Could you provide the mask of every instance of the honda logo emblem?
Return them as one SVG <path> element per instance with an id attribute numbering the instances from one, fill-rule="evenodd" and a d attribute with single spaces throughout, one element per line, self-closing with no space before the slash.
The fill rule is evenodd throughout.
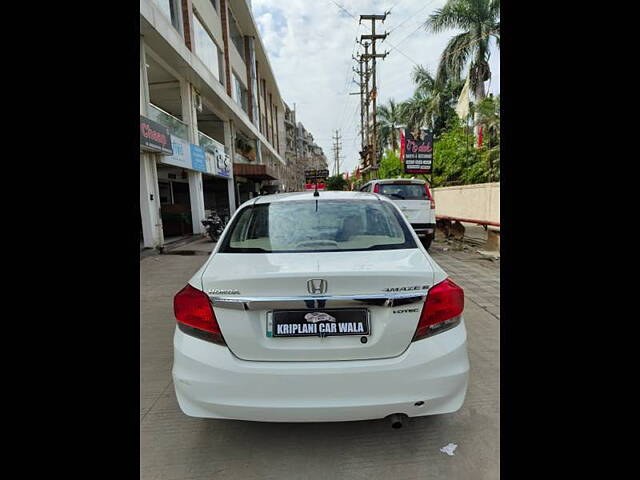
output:
<path id="1" fill-rule="evenodd" d="M 307 281 L 307 288 L 309 293 L 314 294 L 322 294 L 326 293 L 328 285 L 327 281 L 323 279 L 311 279 Z"/>

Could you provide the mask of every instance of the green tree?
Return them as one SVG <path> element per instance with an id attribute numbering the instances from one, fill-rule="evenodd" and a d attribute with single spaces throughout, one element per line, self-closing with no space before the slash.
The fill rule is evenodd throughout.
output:
<path id="1" fill-rule="evenodd" d="M 326 190 L 345 190 L 348 188 L 348 184 L 347 180 L 345 180 L 341 174 L 328 177 L 326 183 Z"/>
<path id="2" fill-rule="evenodd" d="M 491 95 L 475 106 L 475 110 L 477 114 L 477 119 L 475 123 L 478 125 L 483 125 L 485 129 L 484 133 L 487 138 L 487 144 L 490 148 L 500 144 L 500 95 L 494 97 Z"/>
<path id="3" fill-rule="evenodd" d="M 378 106 L 376 110 L 378 127 L 378 136 L 382 149 L 387 148 L 394 150 L 399 149 L 398 126 L 402 124 L 401 110 L 399 105 L 392 99 L 390 99 L 387 104 Z"/>
<path id="4" fill-rule="evenodd" d="M 444 84 L 438 84 L 426 68 L 422 66 L 416 66 L 412 74 L 412 79 L 416 86 L 412 97 L 400 105 L 400 117 L 409 128 L 428 127 L 434 132 L 434 137 L 438 138 L 441 132 L 445 130 L 450 122 L 456 119 L 454 108 L 463 85 L 461 79 L 450 79 Z"/>
<path id="5" fill-rule="evenodd" d="M 462 124 L 458 123 L 442 134 L 439 140 L 434 143 L 434 186 L 441 186 L 483 183 L 490 179 L 489 157 L 491 150 L 484 146 L 474 149 L 474 140 L 472 134 L 466 130 Z M 494 180 L 499 180 L 499 170 L 492 174 Z"/>
<path id="6" fill-rule="evenodd" d="M 378 177 L 382 179 L 385 178 L 394 178 L 402 175 L 403 171 L 403 166 L 400 161 L 399 154 L 395 151 L 391 150 L 387 150 L 382 157 L 379 167 L 378 173 Z"/>
<path id="7" fill-rule="evenodd" d="M 484 82 L 490 79 L 491 74 L 488 61 L 490 56 L 490 39 L 494 38 L 499 49 L 500 41 L 500 0 L 448 0 L 446 4 L 429 16 L 425 23 L 425 29 L 434 33 L 439 33 L 446 30 L 455 29 L 464 31 L 453 37 L 448 43 L 441 56 L 436 76 L 436 83 L 444 86 L 450 79 L 459 79 L 464 68 L 470 61 L 469 72 L 470 87 L 478 104 L 486 97 Z"/>

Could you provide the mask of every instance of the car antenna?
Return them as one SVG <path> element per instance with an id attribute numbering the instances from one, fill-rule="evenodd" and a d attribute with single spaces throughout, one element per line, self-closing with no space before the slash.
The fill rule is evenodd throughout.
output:
<path id="1" fill-rule="evenodd" d="M 317 171 L 316 169 L 316 174 L 314 178 L 315 188 L 313 196 L 316 197 L 320 196 L 319 195 L 317 183 Z"/>

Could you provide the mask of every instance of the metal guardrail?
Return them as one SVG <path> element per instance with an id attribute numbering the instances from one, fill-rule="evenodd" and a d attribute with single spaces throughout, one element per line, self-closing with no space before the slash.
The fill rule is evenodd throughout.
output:
<path id="1" fill-rule="evenodd" d="M 199 146 L 205 148 L 205 150 L 208 145 L 214 149 L 221 149 L 226 152 L 226 149 L 224 145 L 218 141 L 199 131 L 198 132 L 198 136 Z"/>
<path id="2" fill-rule="evenodd" d="M 494 222 L 483 220 L 471 219 L 436 215 L 436 220 L 446 220 L 477 224 L 478 225 L 484 225 L 500 227 L 500 222 Z"/>
<path id="3" fill-rule="evenodd" d="M 151 119 L 167 127 L 171 135 L 175 136 L 184 140 L 188 140 L 188 125 L 184 122 L 174 116 L 154 105 L 149 102 L 148 107 L 147 116 Z"/>

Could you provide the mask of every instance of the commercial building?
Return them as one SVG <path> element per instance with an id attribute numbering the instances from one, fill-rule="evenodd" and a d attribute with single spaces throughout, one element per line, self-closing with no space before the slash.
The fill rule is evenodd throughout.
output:
<path id="1" fill-rule="evenodd" d="M 140 0 L 140 230 L 143 247 L 159 247 L 174 237 L 202 233 L 201 221 L 210 208 L 231 216 L 239 204 L 265 191 L 288 190 L 286 151 L 285 106 L 247 0 Z"/>
<path id="2" fill-rule="evenodd" d="M 309 131 L 307 131 L 302 123 L 298 122 L 296 129 L 296 149 L 299 161 L 303 167 L 303 171 L 307 169 L 328 169 L 328 163 L 322 148 L 315 143 L 313 136 Z"/>

